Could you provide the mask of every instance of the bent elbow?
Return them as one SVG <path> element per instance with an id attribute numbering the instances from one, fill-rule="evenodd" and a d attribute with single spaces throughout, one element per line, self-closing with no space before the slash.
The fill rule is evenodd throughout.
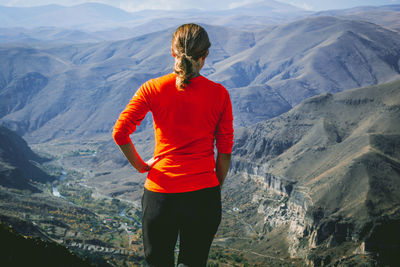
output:
<path id="1" fill-rule="evenodd" d="M 112 133 L 113 138 L 116 144 L 120 146 L 120 145 L 124 145 L 130 143 L 131 140 L 130 139 L 129 134 L 127 134 L 121 131 L 114 129 Z"/>

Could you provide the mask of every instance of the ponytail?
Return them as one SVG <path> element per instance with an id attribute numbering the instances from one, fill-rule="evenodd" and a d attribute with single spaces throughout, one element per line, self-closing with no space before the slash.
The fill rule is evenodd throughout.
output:
<path id="1" fill-rule="evenodd" d="M 210 45 L 209 39 L 206 31 L 201 26 L 194 24 L 184 24 L 177 29 L 174 34 L 172 40 L 172 49 L 175 55 L 175 62 L 174 71 L 177 75 L 176 80 L 176 86 L 179 90 L 183 90 L 190 83 L 190 79 L 199 75 L 200 70 L 202 66 L 202 62 L 198 59 L 207 56 Z"/>

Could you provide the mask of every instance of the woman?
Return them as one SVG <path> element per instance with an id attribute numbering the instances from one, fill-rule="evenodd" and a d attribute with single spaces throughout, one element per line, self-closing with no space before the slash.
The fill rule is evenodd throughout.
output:
<path id="1" fill-rule="evenodd" d="M 195 24 L 186 24 L 179 27 L 173 35 L 171 51 L 175 60 L 174 73 L 148 81 L 140 87 L 120 116 L 114 127 L 113 137 L 130 163 L 140 172 L 148 172 L 142 200 L 143 214 L 142 218 L 144 250 L 147 263 L 151 266 L 174 266 L 174 250 L 178 235 L 180 241 L 178 263 L 182 266 L 205 266 L 211 244 L 221 219 L 221 203 L 220 190 L 229 169 L 231 152 L 233 143 L 232 110 L 229 94 L 223 86 L 207 79 L 199 73 L 207 56 L 210 44 L 207 33 L 202 27 Z M 129 136 L 141 122 L 149 110 L 153 115 L 156 144 L 153 158 L 145 163 L 136 151 Z M 214 140 L 218 151 L 216 162 L 214 156 Z"/>

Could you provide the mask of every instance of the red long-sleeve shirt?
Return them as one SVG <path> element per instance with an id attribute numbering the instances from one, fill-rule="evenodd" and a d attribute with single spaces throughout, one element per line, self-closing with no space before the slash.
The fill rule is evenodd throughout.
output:
<path id="1" fill-rule="evenodd" d="M 177 90 L 175 83 L 176 74 L 171 74 L 148 81 L 140 87 L 120 116 L 114 127 L 113 135 L 115 142 L 119 145 L 129 144 L 131 140 L 129 135 L 133 133 L 148 112 L 152 111 L 155 134 L 155 146 L 154 157 L 160 159 L 149 172 L 145 184 L 146 189 L 151 191 L 167 193 L 187 192 L 215 186 L 219 184 L 215 171 L 214 146 L 214 140 L 219 153 L 231 153 L 233 142 L 233 120 L 231 103 L 228 91 L 222 85 L 213 82 L 202 76 L 192 78 L 189 85 L 183 90 Z"/>

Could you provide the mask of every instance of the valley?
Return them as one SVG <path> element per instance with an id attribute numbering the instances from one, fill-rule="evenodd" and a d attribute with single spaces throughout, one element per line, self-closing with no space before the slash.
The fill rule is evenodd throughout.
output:
<path id="1" fill-rule="evenodd" d="M 50 144 L 33 145 L 34 152 L 51 159 L 42 165 L 45 171 L 58 179 L 48 183 L 29 182 L 41 193 L 33 193 L 27 190 L 9 189 L 0 186 L 0 221 L 10 224 L 20 233 L 25 236 L 37 237 L 64 245 L 81 257 L 89 258 L 91 262 L 98 264 L 110 264 L 114 266 L 130 266 L 143 265 L 143 251 L 141 235 L 141 212 L 139 200 L 133 201 L 125 196 L 125 199 L 104 194 L 101 190 L 105 185 L 99 184 L 97 186 L 87 185 L 93 183 L 92 179 L 108 174 L 95 171 L 96 163 L 88 163 L 90 158 L 96 153 L 99 143 L 91 141 L 85 142 L 68 141 L 54 142 Z M 253 262 L 253 257 L 237 256 L 227 245 L 222 235 L 213 255 L 215 262 L 226 263 L 221 266 L 242 266 L 247 262 Z M 129 190 L 141 195 L 143 185 L 137 186 L 130 184 Z M 126 186 L 122 186 L 116 191 L 123 191 Z M 259 263 L 266 262 L 261 256 Z"/>
<path id="2" fill-rule="evenodd" d="M 35 223 L 40 229 L 54 240 L 65 245 L 80 255 L 85 255 L 93 253 L 117 266 L 130 266 L 129 264 L 143 264 L 143 250 L 141 236 L 141 214 L 140 201 L 145 175 L 141 174 L 136 174 L 141 180 L 136 183 L 131 181 L 128 185 L 105 180 L 116 173 L 111 169 L 105 173 L 95 162 L 90 161 L 101 153 L 101 148 L 104 141 L 62 141 L 58 142 L 54 141 L 31 146 L 38 155 L 54 158 L 43 166 L 49 173 L 62 178 L 50 184 L 43 185 L 37 184 L 45 192 L 45 196 L 56 203 L 60 201 L 70 209 L 55 207 L 46 217 L 40 208 L 32 208 L 37 214 L 27 213 L 29 217 L 20 218 Z M 249 233 L 246 229 L 251 228 L 239 215 L 247 206 L 235 207 L 235 200 L 225 195 L 224 200 L 224 219 L 217 234 L 210 257 L 210 266 L 262 266 L 290 261 L 296 266 L 301 266 L 301 261 L 291 259 L 285 251 L 286 245 L 282 244 L 282 249 L 273 249 L 265 251 L 263 242 L 254 230 Z M 126 171 L 127 175 L 136 176 L 134 171 L 130 166 Z M 16 213 L 9 216 L 18 216 L 21 212 L 21 208 L 16 207 Z M 31 197 L 28 193 L 25 201 L 29 202 Z M 109 183 L 115 185 L 110 192 Z M 59 222 L 64 223 L 64 228 L 59 226 Z M 249 245 L 258 249 L 249 249 Z M 10 207 L 9 202 L 5 206 Z M 57 193 L 55 198 L 55 188 Z"/>

